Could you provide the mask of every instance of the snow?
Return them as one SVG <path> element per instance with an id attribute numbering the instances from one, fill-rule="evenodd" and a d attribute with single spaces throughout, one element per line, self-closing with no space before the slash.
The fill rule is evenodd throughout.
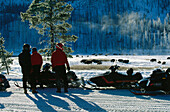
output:
<path id="1" fill-rule="evenodd" d="M 87 90 L 80 88 L 70 88 L 68 93 L 61 93 L 56 93 L 56 88 L 48 88 L 42 89 L 38 88 L 38 94 L 33 94 L 29 90 L 27 95 L 23 93 L 23 89 L 17 88 L 14 84 L 15 80 L 22 86 L 22 77 L 21 70 L 16 57 L 15 56 L 13 65 L 11 66 L 10 75 L 5 75 L 10 83 L 11 87 L 4 91 L 0 91 L 0 111 L 3 112 L 60 112 L 64 112 L 69 111 L 76 112 L 74 111 L 81 112 L 97 112 L 126 111 L 124 112 L 133 111 L 170 111 L 170 99 L 169 95 L 145 96 L 137 96 L 130 93 L 127 89 L 103 90 Z M 154 68 L 149 70 L 141 70 L 142 75 L 146 77 L 151 73 L 153 69 L 159 68 L 166 68 L 170 67 L 170 60 L 167 59 L 168 55 L 141 56 L 134 56 L 130 55 L 126 56 L 125 55 L 99 56 L 91 56 L 87 57 L 87 54 L 79 57 L 74 56 L 68 59 L 71 66 L 74 65 L 81 65 L 80 60 L 83 59 L 122 59 L 129 59 L 131 63 L 127 64 L 123 64 L 117 61 L 114 63 L 107 62 L 103 65 L 114 65 L 116 64 L 120 66 L 125 66 L 134 67 L 136 66 L 143 67 L 148 66 Z M 73 70 L 79 78 L 83 77 L 86 79 L 105 72 L 109 70 Z M 166 61 L 166 64 L 164 65 L 148 61 L 153 58 L 162 61 Z M 119 71 L 124 73 L 126 71 Z"/>

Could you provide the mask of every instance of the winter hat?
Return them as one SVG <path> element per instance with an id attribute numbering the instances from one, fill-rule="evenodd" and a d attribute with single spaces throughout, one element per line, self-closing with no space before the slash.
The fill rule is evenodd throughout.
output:
<path id="1" fill-rule="evenodd" d="M 38 51 L 36 50 L 38 49 L 34 47 L 33 49 L 32 47 L 32 52 Z"/>
<path id="2" fill-rule="evenodd" d="M 23 46 L 23 50 L 30 51 L 30 45 L 28 44 L 24 44 Z"/>
<path id="3" fill-rule="evenodd" d="M 57 43 L 56 46 L 56 48 L 58 48 L 62 50 L 64 49 L 61 47 L 65 46 L 61 43 Z"/>

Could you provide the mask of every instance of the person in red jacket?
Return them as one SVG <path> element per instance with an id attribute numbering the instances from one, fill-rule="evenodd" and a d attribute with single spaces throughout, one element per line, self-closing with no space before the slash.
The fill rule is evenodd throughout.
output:
<path id="1" fill-rule="evenodd" d="M 32 50 L 31 60 L 32 68 L 31 79 L 31 83 L 32 93 L 38 93 L 36 90 L 36 79 L 39 78 L 40 78 L 40 70 L 43 62 L 42 57 L 37 51 L 38 50 L 34 47 Z"/>
<path id="2" fill-rule="evenodd" d="M 60 80 L 61 78 L 64 82 L 64 92 L 68 92 L 68 84 L 66 75 L 66 71 L 65 64 L 67 65 L 67 70 L 70 71 L 70 67 L 68 62 L 66 54 L 64 52 L 62 46 L 63 48 L 63 44 L 62 43 L 58 43 L 56 46 L 57 50 L 52 53 L 51 61 L 53 70 L 56 74 L 57 86 L 57 92 L 60 93 L 61 93 L 61 89 Z"/>

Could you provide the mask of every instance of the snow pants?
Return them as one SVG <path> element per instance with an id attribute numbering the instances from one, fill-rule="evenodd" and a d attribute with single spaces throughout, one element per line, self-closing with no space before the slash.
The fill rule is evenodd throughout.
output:
<path id="1" fill-rule="evenodd" d="M 27 87 L 26 83 L 28 82 L 30 75 L 31 68 L 26 67 L 22 67 L 23 81 L 22 79 L 23 83 L 23 88 L 26 89 Z"/>
<path id="2" fill-rule="evenodd" d="M 30 80 L 31 88 L 36 88 L 36 80 L 38 79 L 39 82 L 41 82 L 40 72 L 41 66 L 39 65 L 33 65 L 32 68 L 32 72 L 30 76 Z"/>
<path id="3" fill-rule="evenodd" d="M 67 91 L 68 89 L 68 83 L 66 73 L 65 65 L 58 65 L 60 66 L 55 66 L 53 69 L 53 70 L 56 74 L 56 79 L 57 83 L 56 81 L 57 85 L 57 91 L 61 91 L 61 79 L 63 81 L 64 85 L 64 91 Z"/>

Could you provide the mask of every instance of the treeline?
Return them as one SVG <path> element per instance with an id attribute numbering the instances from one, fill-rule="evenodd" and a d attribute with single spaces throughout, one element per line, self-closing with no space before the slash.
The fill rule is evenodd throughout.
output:
<path id="1" fill-rule="evenodd" d="M 75 52 L 80 53 L 103 52 L 108 52 L 128 50 L 133 50 L 140 49 L 144 50 L 147 49 L 151 50 L 156 49 L 168 49 L 170 41 L 169 26 L 169 20 L 170 0 L 108 0 L 67 0 L 65 1 L 71 3 L 74 9 L 72 13 L 72 17 L 69 19 L 69 23 L 72 24 L 72 29 L 69 34 L 76 34 L 79 38 L 76 43 L 72 43 L 72 47 Z M 40 37 L 40 36 L 31 30 L 25 27 L 25 24 L 22 23 L 19 16 L 20 12 L 24 12 L 28 8 L 29 4 L 25 3 L 14 3 L 14 0 L 13 3 L 5 4 L 5 0 L 0 3 L 0 30 L 2 31 L 2 35 L 7 39 L 6 43 L 10 46 L 17 46 L 14 48 L 21 48 L 21 42 L 29 42 L 33 44 L 37 44 L 38 39 L 34 39 Z M 17 38 L 22 39 L 15 45 L 10 45 L 8 40 L 12 39 L 17 40 Z M 17 29 L 18 32 L 13 31 Z"/>
<path id="2" fill-rule="evenodd" d="M 133 44 L 130 44 L 129 48 L 132 49 L 158 49 L 156 48 L 162 49 L 166 49 L 170 48 L 169 44 L 170 42 L 170 18 L 168 12 L 164 19 L 162 18 L 163 23 L 162 21 L 161 23 L 161 18 L 158 17 L 156 20 L 152 19 L 146 18 L 146 16 L 142 16 L 142 17 L 137 13 L 132 13 L 130 14 L 126 14 L 119 16 L 119 32 L 121 36 L 119 40 L 127 38 L 125 37 L 133 38 L 129 41 Z M 124 44 L 126 44 L 125 42 Z"/>

